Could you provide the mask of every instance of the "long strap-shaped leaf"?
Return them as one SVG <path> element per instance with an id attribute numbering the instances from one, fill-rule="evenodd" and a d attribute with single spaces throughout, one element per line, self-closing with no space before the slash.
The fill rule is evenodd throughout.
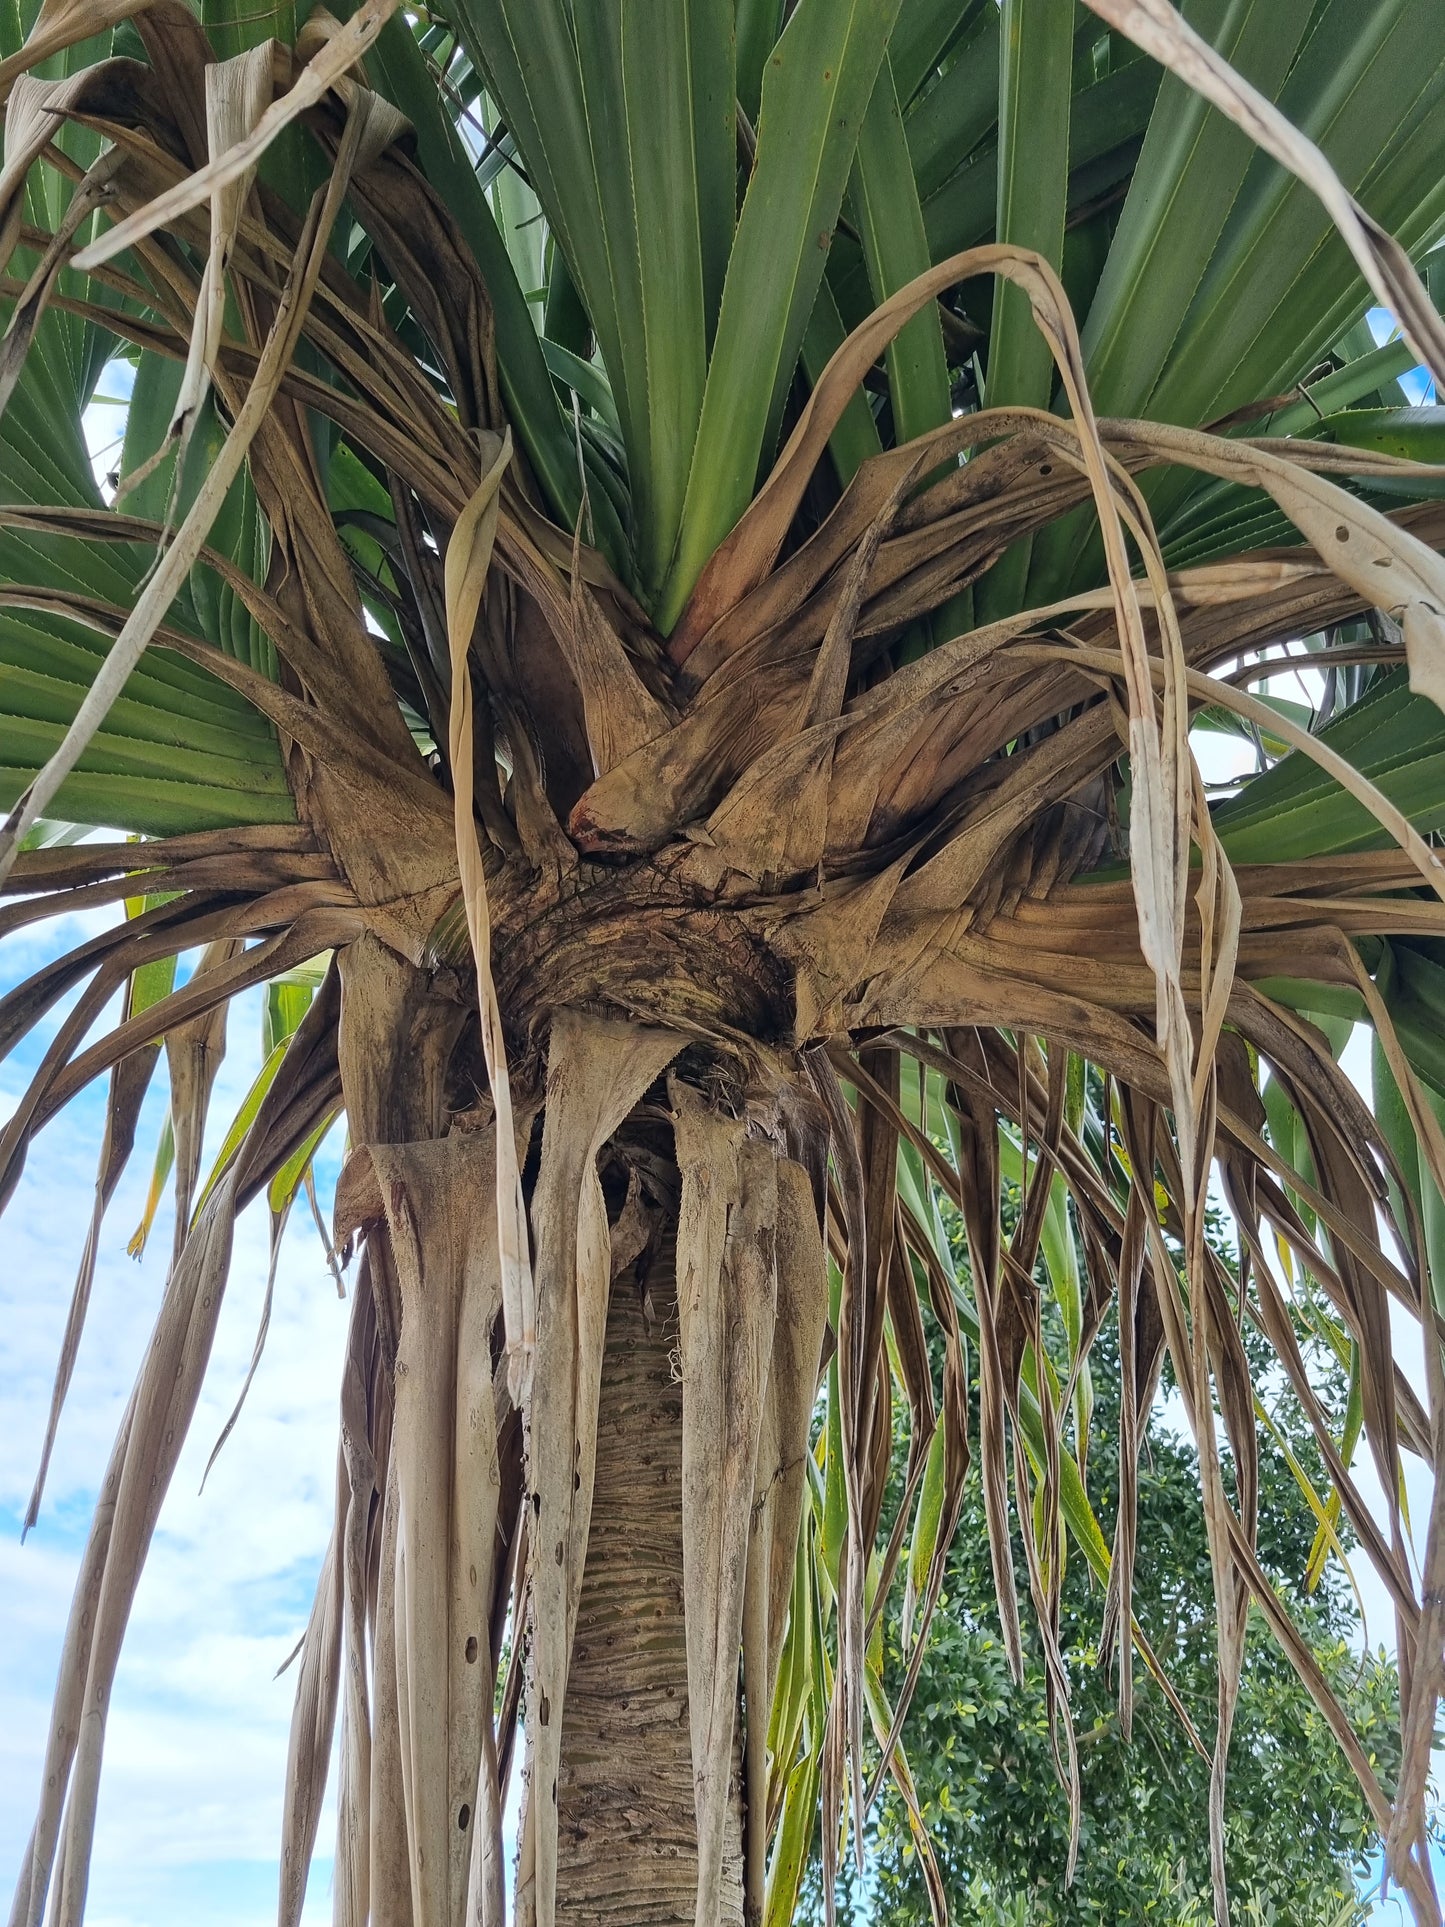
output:
<path id="1" fill-rule="evenodd" d="M 493 1145 L 484 1134 L 464 1134 L 428 1143 L 361 1146 L 349 1160 L 337 1189 L 337 1224 L 387 1222 L 402 1306 L 391 1450 L 398 1488 L 397 1663 L 408 1679 L 408 1719 L 401 1734 L 414 1917 L 417 1923 L 456 1921 L 464 1916 L 472 1843 L 466 1831 L 483 1755 L 482 1724 L 490 1722 L 490 1667 L 465 1656 L 489 1642 L 499 1483 L 489 1339 L 501 1291 L 491 1208 Z"/>
<path id="2" fill-rule="evenodd" d="M 500 442 L 490 436 L 493 449 L 480 483 L 453 531 L 446 553 L 444 575 L 451 678 L 449 738 L 458 865 L 477 980 L 484 1053 L 497 1121 L 496 1187 L 498 1232 L 502 1263 L 502 1294 L 512 1394 L 521 1403 L 529 1384 L 536 1339 L 536 1308 L 502 1021 L 490 965 L 491 931 L 486 880 L 474 817 L 473 712 L 469 658 L 474 628 L 482 605 L 500 511 L 500 487 L 511 456 L 510 429 Z"/>
<path id="3" fill-rule="evenodd" d="M 575 524 L 580 499 L 575 448 L 559 407 L 528 306 L 509 259 L 489 203 L 405 20 L 392 18 L 368 55 L 368 68 L 379 86 L 411 120 L 427 180 L 443 195 L 448 210 L 480 266 L 492 304 L 497 335 L 498 375 L 516 433 L 565 525 Z M 617 563 L 623 546 L 619 534 L 610 558 Z M 603 505 L 593 503 L 594 518 L 602 521 Z"/>
<path id="4" fill-rule="evenodd" d="M 148 4 L 148 0 L 43 0 L 25 44 L 0 62 L 0 101 L 4 100 L 16 78 L 54 55 L 103 32 L 136 14 Z"/>
<path id="5" fill-rule="evenodd" d="M 766 63 L 757 152 L 729 264 L 678 540 L 656 615 L 664 632 L 674 625 L 708 557 L 746 505 L 778 418 L 815 300 L 858 136 L 898 10 L 897 0 L 800 0 Z"/>
<path id="6" fill-rule="evenodd" d="M 886 54 L 859 135 L 851 195 L 874 296 L 881 302 L 930 265 L 922 211 L 904 132 L 892 66 Z M 937 313 L 924 310 L 904 327 L 887 350 L 895 440 L 903 443 L 950 420 L 949 376 Z"/>
<path id="7" fill-rule="evenodd" d="M 1002 0 L 1001 21 L 996 235 L 1000 242 L 1034 249 L 1061 272 L 1068 187 L 1073 53 L 1071 0 Z M 990 407 L 1018 404 L 1047 408 L 1055 379 L 1047 344 L 1034 324 L 1025 293 L 1005 281 L 997 286 L 987 365 L 987 401 Z M 981 620 L 1011 613 L 1024 600 L 1030 549 L 1025 542 L 1008 551 L 975 592 Z"/>
<path id="8" fill-rule="evenodd" d="M 192 431 L 210 387 L 221 338 L 226 302 L 225 272 L 255 168 L 249 168 L 215 188 L 210 201 L 210 241 L 180 393 L 174 405 L 169 435 L 182 439 L 175 472 L 179 478 Z M 247 53 L 206 68 L 206 122 L 211 161 L 219 160 L 232 146 L 250 136 L 271 100 L 272 61 L 270 48 L 264 45 Z"/>
<path id="9" fill-rule="evenodd" d="M 1381 229 L 1345 188 L 1322 152 L 1203 40 L 1167 0 L 1085 0 L 1090 9 L 1207 98 L 1257 144 L 1315 191 L 1335 222 L 1376 298 L 1397 314 L 1403 334 L 1438 382 L 1445 382 L 1445 327 L 1409 258 L 1394 237 Z"/>

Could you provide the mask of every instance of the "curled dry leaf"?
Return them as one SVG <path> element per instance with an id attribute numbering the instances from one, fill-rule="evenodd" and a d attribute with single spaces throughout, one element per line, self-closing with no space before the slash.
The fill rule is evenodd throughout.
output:
<path id="1" fill-rule="evenodd" d="M 498 1153 L 495 1170 L 497 1224 L 501 1251 L 503 1299 L 512 1394 L 520 1403 L 526 1396 L 535 1348 L 537 1309 L 528 1248 L 525 1207 L 515 1145 L 511 1092 L 501 1015 L 491 971 L 491 938 L 486 879 L 473 808 L 473 703 L 470 661 L 472 638 L 485 593 L 500 510 L 500 488 L 511 453 L 510 433 L 503 438 L 490 437 L 482 479 L 454 530 L 445 557 L 445 597 L 451 676 L 449 735 L 457 861 L 482 1013 L 482 1042 L 498 1125 Z"/>
<path id="2" fill-rule="evenodd" d="M 24 209 L 25 184 L 34 163 L 57 132 L 66 111 L 83 92 L 95 70 L 91 69 L 57 80 L 40 79 L 25 73 L 15 84 L 6 105 L 2 164 L 0 168 L 0 270 L 7 266 L 20 235 Z M 0 64 L 1 77 L 9 62 Z"/>
<path id="3" fill-rule="evenodd" d="M 13 110 L 23 76 L 28 78 L 28 70 L 66 49 L 98 35 L 143 11 L 150 0 L 43 0 L 24 44 L 0 61 L 0 101 L 6 101 L 7 115 Z M 7 252 L 0 248 L 0 259 Z"/>
<path id="4" fill-rule="evenodd" d="M 111 229 L 76 256 L 74 266 L 87 274 L 248 175 L 278 135 L 304 112 L 315 106 L 370 46 L 396 8 L 397 0 L 365 0 L 342 29 L 327 39 L 286 93 L 271 102 L 248 132 L 223 153 Z M 398 124 L 394 109 L 383 102 L 372 136 L 385 142 L 395 137 Z M 364 167 L 376 154 L 359 146 L 347 161 Z M 365 89 L 353 92 L 351 113 L 364 98 Z M 371 110 L 365 109 L 357 133 L 361 134 Z"/>
<path id="5" fill-rule="evenodd" d="M 193 427 L 212 382 L 226 309 L 226 270 L 254 172 L 254 164 L 214 188 L 210 201 L 210 241 L 197 302 L 187 359 L 168 434 L 180 442 L 175 471 L 179 476 Z M 273 86 L 271 47 L 264 42 L 247 52 L 205 67 L 207 149 L 212 163 L 251 135 L 271 101 Z"/>

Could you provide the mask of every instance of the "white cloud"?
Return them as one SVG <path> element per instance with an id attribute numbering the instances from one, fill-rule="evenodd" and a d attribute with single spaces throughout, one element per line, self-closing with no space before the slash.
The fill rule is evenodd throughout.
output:
<path id="1" fill-rule="evenodd" d="M 88 1918 L 102 1927 L 162 1927 L 202 1917 L 236 1927 L 274 1919 L 275 1865 L 294 1673 L 273 1677 L 301 1631 L 332 1522 L 340 1361 L 350 1304 L 339 1302 L 308 1212 L 295 1213 L 282 1253 L 268 1347 L 238 1424 L 200 1495 L 201 1473 L 250 1363 L 265 1281 L 268 1228 L 264 1207 L 242 1220 L 206 1387 L 137 1593 L 110 1714 Z M 158 1305 L 171 1233 L 168 1214 L 158 1221 L 143 1264 L 128 1259 L 124 1244 L 139 1218 L 166 1099 L 162 1072 L 147 1101 L 134 1159 L 112 1207 L 98 1265 L 91 1310 L 57 1444 L 39 1527 L 22 1549 L 17 1533 L 40 1449 L 56 1357 L 86 1226 L 103 1121 L 104 1085 L 97 1085 L 37 1140 L 0 1234 L 0 1595 L 5 1601 L 0 1663 L 0 1880 L 14 1873 L 30 1826 L 69 1596 L 98 1482 Z M 238 999 L 212 1109 L 208 1159 L 260 1066 L 260 997 Z M 71 918 L 67 928 L 6 943 L 2 989 L 87 931 Z M 61 1019 L 52 1011 L 0 1073 L 0 1107 L 8 1112 Z M 317 1866 L 308 1917 L 329 1914 L 329 1867 Z M 331 1819 L 323 1816 L 320 1848 L 329 1852 Z"/>

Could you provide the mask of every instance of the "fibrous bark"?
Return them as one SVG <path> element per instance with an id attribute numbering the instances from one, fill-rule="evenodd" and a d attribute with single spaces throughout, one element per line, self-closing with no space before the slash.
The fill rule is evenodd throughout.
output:
<path id="1" fill-rule="evenodd" d="M 655 1253 L 622 1273 L 612 1286 L 597 1425 L 597 1459 L 588 1560 L 582 1587 L 563 1730 L 558 1833 L 558 1922 L 581 1927 L 692 1927 L 697 1903 L 697 1838 L 690 1731 L 687 1642 L 683 1618 L 682 1389 L 672 1229 L 659 1236 Z M 728 1927 L 742 1921 L 742 1809 L 739 1747 L 735 1738 L 729 1759 L 717 1917 Z"/>

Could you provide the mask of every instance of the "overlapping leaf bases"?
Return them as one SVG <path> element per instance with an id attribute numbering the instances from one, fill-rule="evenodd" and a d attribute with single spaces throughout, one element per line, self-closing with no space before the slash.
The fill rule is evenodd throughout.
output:
<path id="1" fill-rule="evenodd" d="M 266 1192 L 276 1240 L 340 1109 L 352 1139 L 334 1229 L 355 1249 L 333 1536 L 300 1657 L 282 1844 L 281 1923 L 299 1920 L 340 1705 L 336 1920 L 425 1926 L 565 1919 L 791 1920 L 810 1853 L 831 1880 L 886 1772 L 908 1803 L 937 1910 L 944 1906 L 907 1764 L 907 1711 L 967 1477 L 982 1481 L 1006 1652 L 1041 1642 L 1062 1788 L 1080 1794 L 1058 1603 L 1067 1546 L 1098 1575 L 1124 1728 L 1139 1690 L 1173 1692 L 1132 1618 L 1138 1440 L 1167 1358 L 1198 1447 L 1220 1658 L 1216 1731 L 1180 1733 L 1213 1759 L 1210 1836 L 1221 1927 L 1229 1734 L 1253 1602 L 1350 1756 L 1418 1919 L 1439 1922 L 1422 1823 L 1445 1636 L 1445 1509 L 1416 1519 L 1417 1573 L 1400 1504 L 1402 1453 L 1441 1467 L 1445 1052 L 1445 580 L 1440 421 L 1398 386 L 1417 361 L 1445 373 L 1429 250 L 1445 228 L 1445 52 L 1434 0 L 931 0 L 456 1 L 432 12 L 53 0 L 4 15 L 0 488 L 0 930 L 95 909 L 98 931 L 0 1001 L 5 1050 L 75 994 L 0 1142 L 0 1195 L 14 1191 L 33 1137 L 93 1078 L 109 1075 L 109 1120 L 44 1457 L 81 1342 L 103 1223 L 164 1039 L 173 1096 L 143 1237 L 173 1162 L 178 1232 L 158 1324 L 105 1477 L 70 1622 L 15 1926 L 82 1918 L 108 1703 L 133 1590 L 204 1378 L 239 1208 Z M 1244 1326 L 1261 1331 L 1327 1462 L 1319 1558 L 1343 1517 L 1396 1604 L 1404 1770 L 1384 1788 L 1256 1558 L 1256 1407 Z M 636 1737 L 596 1671 L 597 1614 L 646 1596 L 688 1708 L 634 1790 Z M 599 1543 L 642 1381 L 674 1454 L 671 1538 Z M 267 1064 L 206 1180 L 199 1150 L 229 1000 L 268 984 Z M 1112 1541 L 1089 1504 L 1090 1347 L 1116 1320 L 1122 1389 Z M 106 368 L 131 379 L 116 473 L 96 481 L 81 422 Z M 1252 742 L 1259 773 L 1213 800 L 1190 751 L 1197 726 Z M 505 1865 L 501 1819 L 520 1730 L 528 1757 L 519 1860 Z M 1310 1376 L 1320 1342 L 1351 1367 L 1350 1409 L 1327 1410 Z M 1372 1104 L 1336 1061 L 1354 1022 L 1374 1031 Z M 1222 1195 L 1239 1229 L 1237 1277 L 1204 1238 L 1206 1205 Z M 890 1704 L 876 1634 L 901 1613 L 907 1676 Z M 886 1493 L 895 1401 L 911 1436 L 902 1505 Z M 1307 660 L 1312 703 L 1283 701 L 1267 660 Z M 972 1282 L 954 1275 L 940 1199 L 963 1214 Z M 1393 307 L 1404 336 L 1376 347 L 1366 312 Z"/>

